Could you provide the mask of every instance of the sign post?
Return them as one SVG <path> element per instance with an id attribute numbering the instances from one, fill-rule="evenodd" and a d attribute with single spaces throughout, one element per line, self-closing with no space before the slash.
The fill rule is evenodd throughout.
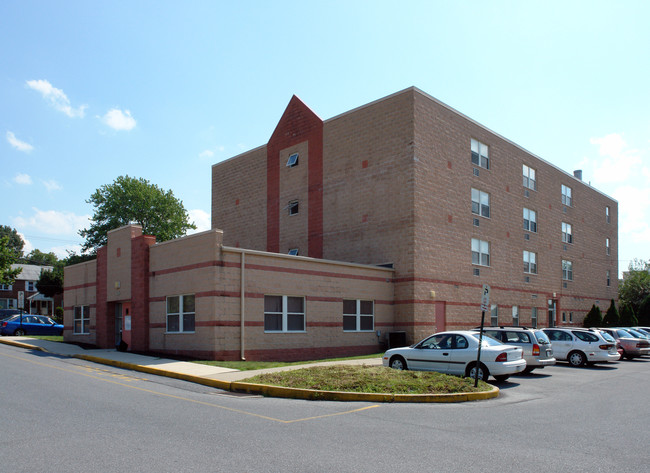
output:
<path id="1" fill-rule="evenodd" d="M 482 342 L 483 335 L 485 314 L 486 310 L 489 310 L 490 286 L 484 283 L 482 291 L 481 308 L 482 313 L 481 318 L 481 322 L 479 336 L 479 342 L 477 354 L 477 359 L 475 369 L 474 383 L 474 387 L 478 386 L 479 371 Z"/>

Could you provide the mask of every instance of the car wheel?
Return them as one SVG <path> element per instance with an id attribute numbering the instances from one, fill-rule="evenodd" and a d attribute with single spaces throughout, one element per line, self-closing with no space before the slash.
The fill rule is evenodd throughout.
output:
<path id="1" fill-rule="evenodd" d="M 525 374 L 529 374 L 533 372 L 535 368 L 536 367 L 531 367 L 528 366 L 524 369 L 523 373 Z"/>
<path id="2" fill-rule="evenodd" d="M 503 382 L 510 378 L 510 375 L 497 375 L 499 376 L 494 376 L 495 380 L 499 382 Z"/>
<path id="3" fill-rule="evenodd" d="M 18 329 L 14 331 L 14 336 L 24 336 L 25 334 L 25 333 L 24 329 Z"/>
<path id="4" fill-rule="evenodd" d="M 629 355 L 624 355 L 624 357 L 628 360 L 632 360 L 636 357 Z"/>
<path id="5" fill-rule="evenodd" d="M 407 365 L 404 359 L 400 356 L 396 356 L 392 358 L 391 357 L 390 364 L 389 362 L 391 368 L 398 370 L 408 370 Z"/>
<path id="6" fill-rule="evenodd" d="M 489 377 L 489 371 L 485 365 L 481 364 L 478 370 L 478 378 L 486 382 Z M 476 375 L 476 363 L 474 363 L 468 367 L 466 371 L 466 376 L 470 378 L 475 379 Z"/>
<path id="7" fill-rule="evenodd" d="M 570 353 L 568 357 L 568 361 L 570 365 L 575 367 L 579 367 L 584 365 L 586 361 L 584 354 L 578 351 L 575 351 Z"/>

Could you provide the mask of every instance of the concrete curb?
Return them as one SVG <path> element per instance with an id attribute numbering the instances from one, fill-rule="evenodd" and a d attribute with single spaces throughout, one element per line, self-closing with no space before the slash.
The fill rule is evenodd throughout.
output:
<path id="1" fill-rule="evenodd" d="M 499 397 L 499 388 L 492 386 L 492 390 L 475 393 L 429 394 L 360 393 L 313 390 L 247 383 L 242 381 L 224 381 L 185 374 L 157 368 L 140 365 L 88 355 L 75 354 L 70 357 L 97 363 L 190 382 L 228 391 L 255 394 L 271 397 L 310 400 L 323 400 L 349 402 L 372 402 L 447 403 L 485 400 Z M 45 348 L 12 340 L 4 340 L 0 339 L 0 343 L 26 349 L 48 352 Z"/>

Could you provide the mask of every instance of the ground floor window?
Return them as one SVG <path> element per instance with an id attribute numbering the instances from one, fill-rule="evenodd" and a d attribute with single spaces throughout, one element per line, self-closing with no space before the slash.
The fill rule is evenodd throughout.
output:
<path id="1" fill-rule="evenodd" d="M 264 300 L 264 328 L 265 332 L 305 332 L 305 322 L 304 297 L 272 295 L 265 295 Z"/>
<path id="2" fill-rule="evenodd" d="M 531 325 L 533 328 L 537 328 L 537 308 L 535 307 L 534 306 L 531 310 Z"/>
<path id="3" fill-rule="evenodd" d="M 491 326 L 498 326 L 498 306 L 496 305 L 492 305 L 491 308 L 491 315 L 490 313 L 491 319 Z"/>
<path id="4" fill-rule="evenodd" d="M 343 331 L 374 331 L 374 305 L 373 301 L 355 300 L 343 300 Z"/>
<path id="5" fill-rule="evenodd" d="M 90 334 L 90 306 L 74 306 L 74 334 Z"/>
<path id="6" fill-rule="evenodd" d="M 189 295 L 167 296 L 167 332 L 171 333 L 190 332 L 195 332 L 195 296 L 192 294 Z"/>

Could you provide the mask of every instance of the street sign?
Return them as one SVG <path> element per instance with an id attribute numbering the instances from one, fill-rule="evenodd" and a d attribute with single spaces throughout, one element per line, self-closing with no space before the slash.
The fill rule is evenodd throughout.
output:
<path id="1" fill-rule="evenodd" d="M 25 310 L 24 303 L 24 291 L 18 291 L 18 309 Z"/>
<path id="2" fill-rule="evenodd" d="M 481 303 L 481 309 L 482 311 L 486 311 L 490 310 L 490 286 L 484 283 L 483 287 Z"/>

